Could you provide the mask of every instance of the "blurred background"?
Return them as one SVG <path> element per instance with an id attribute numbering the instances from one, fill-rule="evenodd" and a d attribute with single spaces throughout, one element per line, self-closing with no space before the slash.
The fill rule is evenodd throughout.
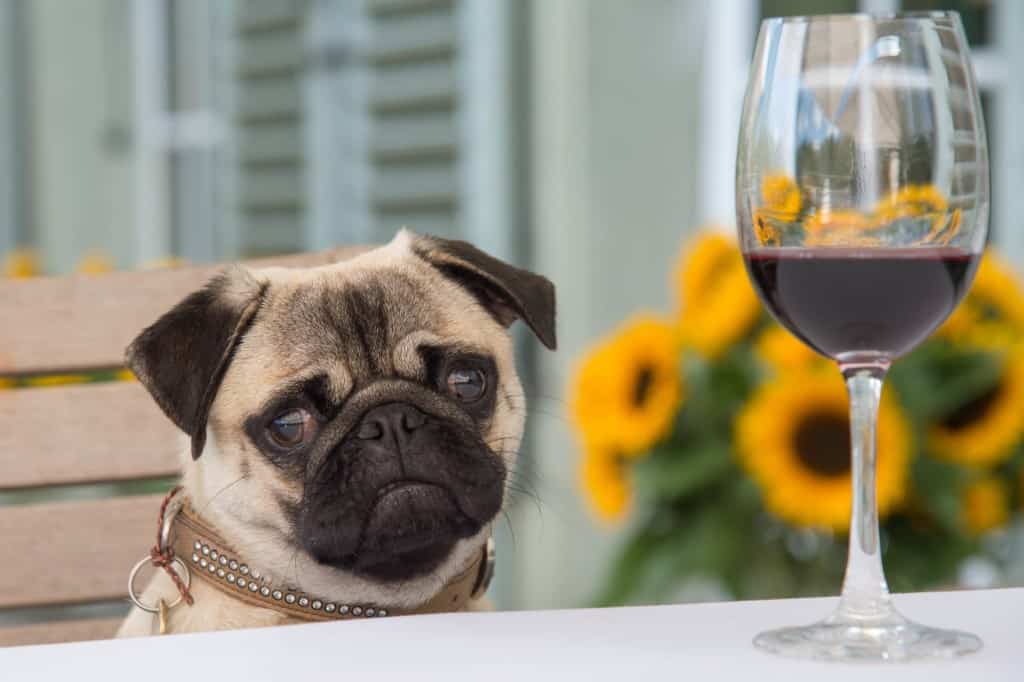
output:
<path id="1" fill-rule="evenodd" d="M 1024 192 L 1024 77 L 1024 4 L 1013 0 L 714 0 L 0 0 L 0 257 L 9 277 L 130 269 L 177 262 L 210 262 L 389 240 L 399 227 L 471 241 L 492 254 L 544 273 L 558 284 L 560 349 L 545 355 L 523 334 L 522 361 L 532 408 L 522 465 L 528 493 L 514 497 L 510 524 L 502 526 L 495 600 L 503 608 L 547 608 L 594 603 L 609 575 L 611 561 L 642 515 L 610 527 L 595 522 L 578 481 L 579 442 L 571 430 L 565 391 L 581 353 L 638 308 L 671 308 L 676 289 L 670 282 L 681 247 L 702 226 L 730 232 L 734 221 L 733 167 L 742 96 L 759 20 L 765 16 L 870 11 L 958 9 L 967 28 L 987 122 L 993 181 L 992 241 L 1011 265 L 1024 265 Z M 657 599 L 736 597 L 712 575 L 676 579 Z"/>

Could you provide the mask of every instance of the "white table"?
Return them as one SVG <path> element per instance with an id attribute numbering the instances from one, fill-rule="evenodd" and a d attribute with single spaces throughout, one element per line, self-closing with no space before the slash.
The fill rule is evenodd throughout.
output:
<path id="1" fill-rule="evenodd" d="M 709 682 L 725 680 L 835 681 L 926 680 L 930 682 L 994 682 L 1024 679 L 1024 589 L 989 591 L 903 595 L 897 600 L 905 614 L 933 625 L 955 626 L 978 633 L 986 643 L 983 652 L 953 662 L 902 664 L 828 664 L 781 659 L 758 652 L 750 644 L 751 637 L 762 628 L 814 620 L 832 608 L 833 599 L 792 600 L 611 609 L 443 615 L 318 624 L 243 631 L 31 647 L 0 650 L 0 680 L 56 680 L 76 682 L 120 680 L 188 682 L 192 680 L 297 682 L 301 680 L 514 680 L 518 682 L 586 680 L 633 682 L 664 679 Z"/>

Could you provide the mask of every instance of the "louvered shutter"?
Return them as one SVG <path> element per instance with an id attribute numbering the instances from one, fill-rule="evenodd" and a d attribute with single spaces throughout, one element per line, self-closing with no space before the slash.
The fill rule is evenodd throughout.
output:
<path id="1" fill-rule="evenodd" d="M 305 66 L 304 19 L 307 3 L 302 0 L 241 0 L 237 2 L 236 56 L 237 64 L 236 97 L 237 213 L 239 249 L 245 255 L 299 250 L 302 246 L 306 205 L 304 143 L 303 131 L 304 113 L 302 86 Z"/>
<path id="2" fill-rule="evenodd" d="M 18 96 L 9 96 L 0 101 L 0 258 L 18 244 L 17 231 L 19 223 L 18 210 L 21 198 L 17 190 L 19 183 L 17 143 L 18 137 Z M 17 39 L 16 6 L 9 0 L 0 0 L 0 39 L 3 45 L 0 60 L 0 91 L 7 93 L 17 93 Z"/>
<path id="3" fill-rule="evenodd" d="M 371 0 L 368 7 L 370 31 L 369 61 L 371 149 L 370 154 L 371 171 L 370 224 L 371 237 L 377 240 L 385 239 L 397 228 L 403 226 L 444 236 L 457 236 L 459 232 L 459 202 L 457 117 L 459 104 L 457 70 L 458 32 L 456 3 L 451 0 Z"/>
<path id="4" fill-rule="evenodd" d="M 490 119 L 509 115 L 502 92 L 509 74 L 479 77 L 480 51 L 494 56 L 502 51 L 512 4 L 472 0 L 238 0 L 237 142 L 240 251 L 251 254 L 265 251 L 322 248 L 341 243 L 385 241 L 403 226 L 421 232 L 476 240 L 499 255 L 509 256 L 507 186 L 511 174 L 503 167 L 508 121 Z"/>

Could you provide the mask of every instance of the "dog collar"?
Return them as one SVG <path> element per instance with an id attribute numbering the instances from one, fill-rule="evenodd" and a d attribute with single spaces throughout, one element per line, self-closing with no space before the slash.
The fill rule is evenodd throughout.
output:
<path id="1" fill-rule="evenodd" d="M 153 549 L 171 549 L 165 553 L 167 563 L 173 562 L 177 567 L 186 566 L 183 595 L 188 593 L 187 587 L 193 575 L 227 595 L 254 606 L 270 609 L 294 619 L 305 621 L 324 621 L 463 611 L 471 601 L 483 595 L 490 583 L 494 573 L 495 553 L 493 538 L 488 537 L 483 549 L 430 600 L 414 608 L 397 608 L 383 604 L 340 602 L 309 594 L 284 584 L 275 584 L 254 565 L 246 562 L 239 554 L 196 514 L 184 497 L 172 491 L 162 508 L 158 547 Z M 166 507 L 167 517 L 162 516 Z"/>

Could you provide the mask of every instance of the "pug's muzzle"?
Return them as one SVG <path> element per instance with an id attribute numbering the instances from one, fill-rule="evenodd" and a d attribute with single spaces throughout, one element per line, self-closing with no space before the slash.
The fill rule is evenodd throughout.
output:
<path id="1" fill-rule="evenodd" d="M 321 563 L 380 580 L 402 580 L 431 572 L 448 556 L 458 541 L 475 535 L 496 516 L 501 508 L 506 472 L 502 459 L 484 441 L 475 422 L 440 396 L 410 382 L 392 381 L 375 383 L 352 398 L 342 413 L 327 425 L 307 464 L 304 502 L 299 515 L 298 536 L 307 552 Z"/>

